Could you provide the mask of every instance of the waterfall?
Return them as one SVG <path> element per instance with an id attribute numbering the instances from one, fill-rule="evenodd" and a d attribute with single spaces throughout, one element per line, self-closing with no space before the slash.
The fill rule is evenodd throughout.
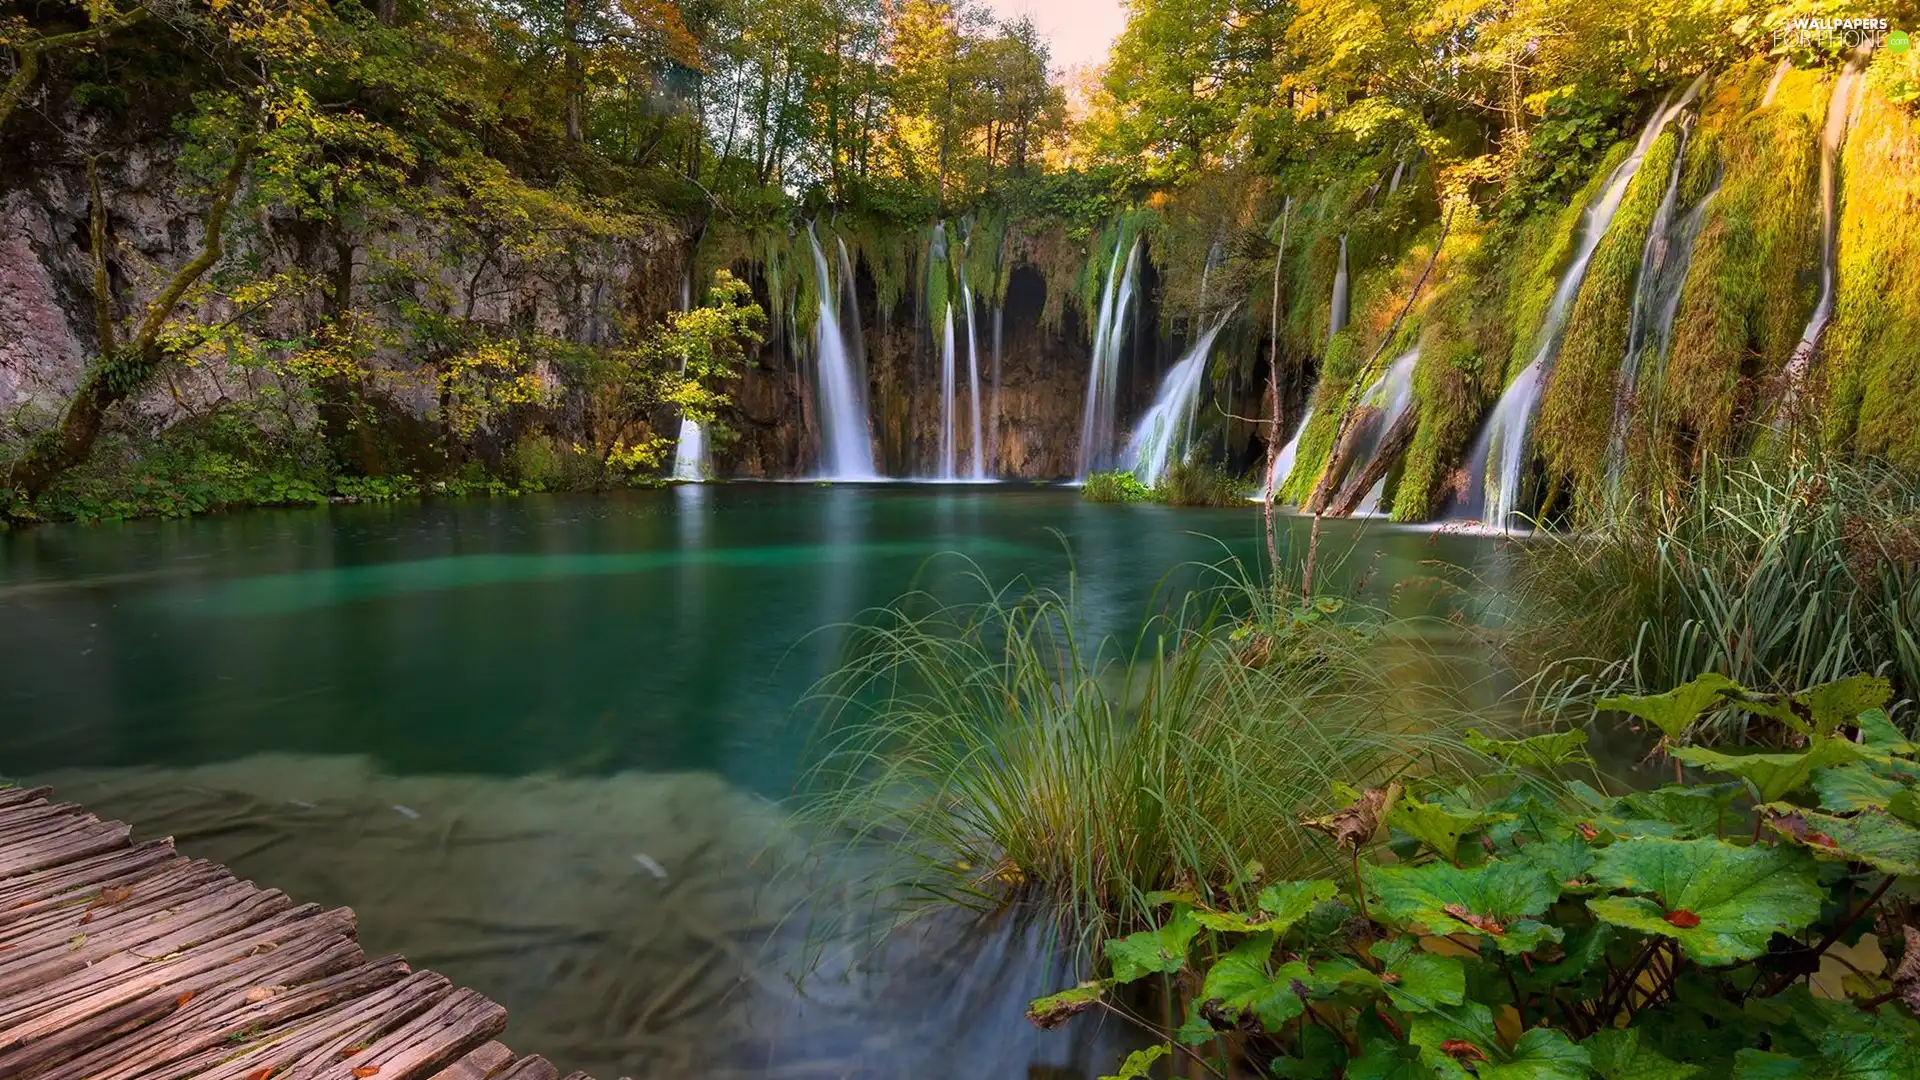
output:
<path id="1" fill-rule="evenodd" d="M 1295 464 L 1300 440 L 1312 417 L 1313 411 L 1310 406 L 1303 414 L 1289 439 L 1276 454 L 1272 471 L 1268 478 L 1268 490 L 1275 490 L 1286 481 Z"/>
<path id="2" fill-rule="evenodd" d="M 1776 66 L 1775 70 L 1764 90 L 1761 100 L 1761 107 L 1770 107 L 1774 102 L 1779 88 L 1786 74 L 1792 69 L 1793 65 L 1790 58 L 1783 57 Z"/>
<path id="3" fill-rule="evenodd" d="M 1000 436 L 1002 372 L 1003 307 L 995 304 L 992 308 L 992 321 L 991 392 L 988 427 L 989 435 L 989 456 L 997 470 L 1003 468 L 1000 457 Z"/>
<path id="4" fill-rule="evenodd" d="M 843 296 L 847 318 L 848 337 L 852 343 L 854 379 L 860 417 L 870 416 L 867 392 L 867 360 L 864 337 L 864 325 L 859 308 L 854 265 L 843 238 L 836 236 Z"/>
<path id="5" fill-rule="evenodd" d="M 1837 166 L 1849 126 L 1855 87 L 1872 49 L 1872 43 L 1863 44 L 1853 52 L 1834 84 L 1823 129 L 1820 171 L 1820 190 L 1822 225 L 1821 287 L 1816 307 L 1787 365 L 1784 375 L 1784 393 L 1779 409 L 1780 416 L 1790 414 L 1802 383 L 1816 355 L 1822 334 L 1833 314 L 1836 282 Z"/>
<path id="6" fill-rule="evenodd" d="M 1201 334 L 1188 351 L 1166 374 L 1153 404 L 1137 425 L 1127 447 L 1126 457 L 1133 462 L 1131 471 L 1144 485 L 1155 485 L 1173 461 L 1183 458 L 1190 445 L 1198 404 L 1205 381 L 1207 364 L 1214 341 L 1226 323 L 1228 315 L 1224 314 Z"/>
<path id="7" fill-rule="evenodd" d="M 942 396 L 940 450 L 937 478 L 943 480 L 955 480 L 956 450 L 955 415 L 956 367 L 955 329 L 952 305 L 950 301 L 944 310 L 944 332 L 942 354 Z"/>
<path id="8" fill-rule="evenodd" d="M 680 421 L 672 478 L 679 481 L 696 482 L 704 480 L 708 471 L 706 440 L 703 427 L 699 422 L 683 416 Z M 682 274 L 680 311 L 691 311 L 691 268 Z M 686 365 L 684 359 L 680 371 L 684 375 Z"/>
<path id="9" fill-rule="evenodd" d="M 1340 241 L 1338 263 L 1334 279 L 1330 310 L 1329 342 L 1347 324 L 1349 312 L 1349 296 L 1348 243 L 1346 234 L 1342 234 Z"/>
<path id="10" fill-rule="evenodd" d="M 1091 472 L 1109 465 L 1114 434 L 1120 348 L 1134 290 L 1141 241 L 1136 240 L 1129 250 L 1123 273 L 1120 256 L 1121 244 L 1116 244 L 1096 322 L 1079 453 L 1077 477 L 1083 481 Z"/>
<path id="11" fill-rule="evenodd" d="M 837 313 L 838 297 L 832 288 L 827 260 L 811 224 L 808 231 L 816 275 L 816 290 L 819 305 L 816 332 L 822 435 L 822 452 L 818 478 L 840 480 L 876 479 L 871 436 L 861 394 Z"/>
<path id="12" fill-rule="evenodd" d="M 1357 467 L 1356 476 L 1368 466 L 1378 454 L 1386 434 L 1402 416 L 1411 404 L 1414 371 L 1420 355 L 1417 344 L 1397 358 L 1369 388 L 1361 400 L 1361 406 L 1376 409 L 1364 454 L 1354 454 L 1353 461 Z M 1355 510 L 1357 514 L 1377 514 L 1383 497 L 1386 477 L 1382 477 L 1373 486 Z"/>
<path id="13" fill-rule="evenodd" d="M 1617 377 L 1607 461 L 1609 490 L 1618 492 L 1624 469 L 1627 437 L 1643 360 L 1662 361 L 1668 348 L 1680 298 L 1690 266 L 1693 249 L 1718 188 L 1716 183 L 1691 210 L 1676 216 L 1679 183 L 1690 126 L 1683 126 L 1666 191 L 1653 219 L 1636 282 L 1625 351 Z"/>
<path id="14" fill-rule="evenodd" d="M 1387 193 L 1391 197 L 1401 186 L 1407 162 L 1407 157 L 1403 154 L 1396 158 L 1396 164 L 1388 184 Z"/>
<path id="15" fill-rule="evenodd" d="M 1465 507 L 1478 507 L 1480 521 L 1504 530 L 1516 509 L 1528 432 L 1544 385 L 1548 367 L 1556 355 L 1562 333 L 1590 263 L 1644 157 L 1666 125 L 1695 98 L 1705 79 L 1704 73 L 1693 81 L 1677 101 L 1662 100 L 1627 158 L 1615 169 L 1588 209 L 1574 257 L 1558 282 L 1536 337 L 1537 349 L 1533 359 L 1506 389 L 1480 433 L 1467 460 L 1468 482 L 1478 481 L 1479 492 L 1469 491 Z"/>
<path id="16" fill-rule="evenodd" d="M 976 327 L 977 317 L 973 297 L 963 269 L 961 273 L 962 298 L 966 314 L 969 381 L 969 396 L 971 415 L 971 478 L 977 480 L 985 478 L 980 369 L 978 359 Z"/>

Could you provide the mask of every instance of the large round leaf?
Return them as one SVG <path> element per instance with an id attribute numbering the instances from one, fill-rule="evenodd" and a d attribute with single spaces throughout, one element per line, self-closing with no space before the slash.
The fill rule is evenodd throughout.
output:
<path id="1" fill-rule="evenodd" d="M 1394 920 L 1419 922 L 1436 934 L 1468 933 L 1487 936 L 1504 953 L 1532 952 L 1543 940 L 1560 941 L 1561 931 L 1534 920 L 1558 898 L 1561 888 L 1541 866 L 1527 861 L 1493 861 L 1468 870 L 1439 862 L 1418 866 L 1374 866 L 1367 869 L 1367 883 L 1377 897 L 1380 911 Z"/>
<path id="2" fill-rule="evenodd" d="M 1734 963 L 1761 955 L 1773 933 L 1796 933 L 1819 915 L 1822 896 L 1811 859 L 1797 850 L 1784 847 L 1742 847 L 1712 839 L 1639 838 L 1620 841 L 1602 852 L 1591 875 L 1599 884 L 1648 895 L 1590 898 L 1588 905 L 1600 919 L 1624 927 L 1677 940 L 1691 958 L 1707 966 Z"/>

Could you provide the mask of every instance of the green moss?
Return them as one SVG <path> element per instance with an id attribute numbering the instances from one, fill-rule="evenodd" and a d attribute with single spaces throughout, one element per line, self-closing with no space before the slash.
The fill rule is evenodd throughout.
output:
<path id="1" fill-rule="evenodd" d="M 1326 354 L 1312 405 L 1313 413 L 1301 434 L 1297 447 L 1294 467 L 1281 488 L 1281 498 L 1298 506 L 1304 504 L 1311 495 L 1328 463 L 1341 415 L 1351 388 L 1366 357 L 1361 352 L 1360 330 L 1349 326 L 1334 336 Z"/>
<path id="2" fill-rule="evenodd" d="M 1117 471 L 1092 473 L 1081 488 L 1083 501 L 1102 503 L 1133 503 L 1150 501 L 1153 497 L 1153 491 L 1140 482 L 1130 471 L 1116 470 Z"/>
<path id="3" fill-rule="evenodd" d="M 1721 123 L 1722 136 L 1700 149 L 1718 160 L 1691 164 L 1692 170 L 1716 169 L 1722 184 L 1694 250 L 1660 390 L 1661 410 L 1654 445 L 1676 446 L 1688 472 L 1709 455 L 1729 449 L 1735 441 L 1736 419 L 1751 408 L 1755 386 L 1778 372 L 1789 357 L 1812 305 L 1820 243 L 1817 201 L 1818 150 L 1817 107 L 1806 73 L 1794 72 L 1783 79 L 1774 104 Z"/>
<path id="4" fill-rule="evenodd" d="M 1839 259 L 1836 316 L 1826 333 L 1821 356 L 1828 388 L 1823 428 L 1828 443 L 1886 459 L 1903 469 L 1920 469 L 1920 126 L 1912 112 L 1888 101 L 1878 87 L 1870 85 L 1845 151 L 1841 176 L 1843 199 L 1838 236 Z"/>
<path id="5" fill-rule="evenodd" d="M 1612 423 L 1614 394 L 1630 324 L 1638 271 L 1653 219 L 1665 195 L 1678 149 L 1678 133 L 1669 129 L 1649 149 L 1629 187 L 1605 237 L 1595 251 L 1569 319 L 1547 384 L 1535 428 L 1535 439 L 1550 468 L 1571 480 L 1580 498 L 1601 493 Z"/>

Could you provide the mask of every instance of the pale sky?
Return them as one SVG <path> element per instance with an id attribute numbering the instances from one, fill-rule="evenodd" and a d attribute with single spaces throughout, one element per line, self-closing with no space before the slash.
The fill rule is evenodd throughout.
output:
<path id="1" fill-rule="evenodd" d="M 1062 68 L 1105 63 L 1112 41 L 1125 25 L 1126 11 L 1122 0 L 986 0 L 988 6 L 998 18 L 1007 19 L 1028 15 L 1050 46 L 1054 67 Z"/>

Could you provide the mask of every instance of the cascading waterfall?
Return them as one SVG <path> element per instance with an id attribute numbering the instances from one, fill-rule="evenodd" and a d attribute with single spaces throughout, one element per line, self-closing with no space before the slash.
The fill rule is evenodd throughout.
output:
<path id="1" fill-rule="evenodd" d="M 942 354 L 942 397 L 940 455 L 937 478 L 943 480 L 956 479 L 956 442 L 955 419 L 956 365 L 955 330 L 953 310 L 950 301 L 944 310 L 944 328 Z"/>
<path id="2" fill-rule="evenodd" d="M 1338 263 L 1334 280 L 1330 307 L 1329 342 L 1347 324 L 1349 313 L 1349 295 L 1348 246 L 1347 236 L 1343 233 L 1340 240 Z"/>
<path id="3" fill-rule="evenodd" d="M 1166 374 L 1153 404 L 1137 424 L 1128 445 L 1125 457 L 1132 462 L 1131 471 L 1143 484 L 1151 486 L 1157 483 L 1172 462 L 1184 459 L 1191 446 L 1194 423 L 1213 343 L 1227 322 L 1228 315 L 1224 314 L 1203 332 L 1187 352 Z"/>
<path id="4" fill-rule="evenodd" d="M 992 319 L 991 390 L 988 425 L 989 440 L 988 445 L 989 456 L 999 467 L 1000 459 L 999 436 L 1000 432 L 1002 373 L 1003 307 L 997 304 L 992 307 Z"/>
<path id="5" fill-rule="evenodd" d="M 699 482 L 704 480 L 708 471 L 705 432 L 699 421 L 681 417 L 672 476 L 676 481 Z M 691 269 L 682 276 L 680 307 L 682 312 L 691 310 Z M 684 359 L 680 373 L 686 372 Z"/>
<path id="6" fill-rule="evenodd" d="M 1609 489 L 1618 492 L 1624 470 L 1626 442 L 1643 358 L 1658 363 L 1665 357 L 1695 244 L 1719 185 L 1715 185 L 1687 213 L 1677 214 L 1679 183 L 1691 124 L 1683 124 L 1667 187 L 1652 222 L 1637 277 L 1625 351 L 1617 377 L 1607 460 Z"/>
<path id="7" fill-rule="evenodd" d="M 843 238 L 835 236 L 841 271 L 842 292 L 847 318 L 844 325 L 850 328 L 848 336 L 852 343 L 852 355 L 854 362 L 855 384 L 860 416 L 866 417 L 870 415 L 867 393 L 868 381 L 868 370 L 862 320 L 858 300 L 854 265 Z"/>
<path id="8" fill-rule="evenodd" d="M 962 270 L 961 278 L 962 297 L 966 315 L 970 409 L 971 413 L 971 478 L 977 480 L 985 478 L 980 369 L 978 354 L 976 329 L 977 313 L 970 287 Z"/>
<path id="9" fill-rule="evenodd" d="M 1313 411 L 1310 406 L 1303 414 L 1288 440 L 1276 454 L 1272 471 L 1268 478 L 1268 491 L 1274 490 L 1284 483 L 1292 471 L 1296 461 L 1299 442 L 1312 418 Z"/>
<path id="10" fill-rule="evenodd" d="M 1138 265 L 1140 241 L 1136 239 L 1128 252 L 1122 272 L 1120 245 L 1116 244 L 1096 323 L 1076 476 L 1083 481 L 1094 471 L 1109 465 L 1114 437 L 1119 355 L 1127 316 L 1131 307 Z"/>
<path id="11" fill-rule="evenodd" d="M 1592 259 L 1646 153 L 1670 121 L 1691 103 L 1705 81 L 1704 73 L 1692 82 L 1676 102 L 1670 96 L 1657 108 L 1627 158 L 1616 168 L 1584 215 L 1585 221 L 1575 255 L 1558 283 L 1541 323 L 1535 357 L 1506 389 L 1480 433 L 1467 460 L 1466 469 L 1470 482 L 1478 480 L 1479 492 L 1469 491 L 1465 507 L 1478 507 L 1478 519 L 1494 527 L 1505 528 L 1516 509 L 1527 437 L 1545 382 L 1547 370 L 1556 355 L 1565 325 Z"/>
<path id="12" fill-rule="evenodd" d="M 818 478 L 836 480 L 863 480 L 876 478 L 871 435 L 856 376 L 837 313 L 839 297 L 832 287 L 827 261 L 814 229 L 810 224 L 808 232 L 816 275 L 818 302 L 816 332 L 822 435 L 821 463 Z"/>
<path id="13" fill-rule="evenodd" d="M 1353 460 L 1358 467 L 1354 475 L 1359 476 L 1378 454 L 1386 434 L 1411 406 L 1414 371 L 1420 356 L 1417 344 L 1398 357 L 1367 391 L 1361 400 L 1361 405 L 1375 410 L 1364 451 L 1355 455 Z M 1356 514 L 1378 514 L 1384 493 L 1386 478 L 1382 477 L 1372 487 L 1356 508 Z"/>
<path id="14" fill-rule="evenodd" d="M 1854 91 L 1872 48 L 1871 42 L 1863 44 L 1853 52 L 1834 84 L 1823 128 L 1820 173 L 1820 190 L 1822 225 L 1821 289 L 1815 309 L 1786 367 L 1780 415 L 1790 415 L 1802 384 L 1817 353 L 1821 337 L 1833 314 L 1836 278 L 1837 178 L 1838 158 L 1844 146 L 1853 107 Z"/>

